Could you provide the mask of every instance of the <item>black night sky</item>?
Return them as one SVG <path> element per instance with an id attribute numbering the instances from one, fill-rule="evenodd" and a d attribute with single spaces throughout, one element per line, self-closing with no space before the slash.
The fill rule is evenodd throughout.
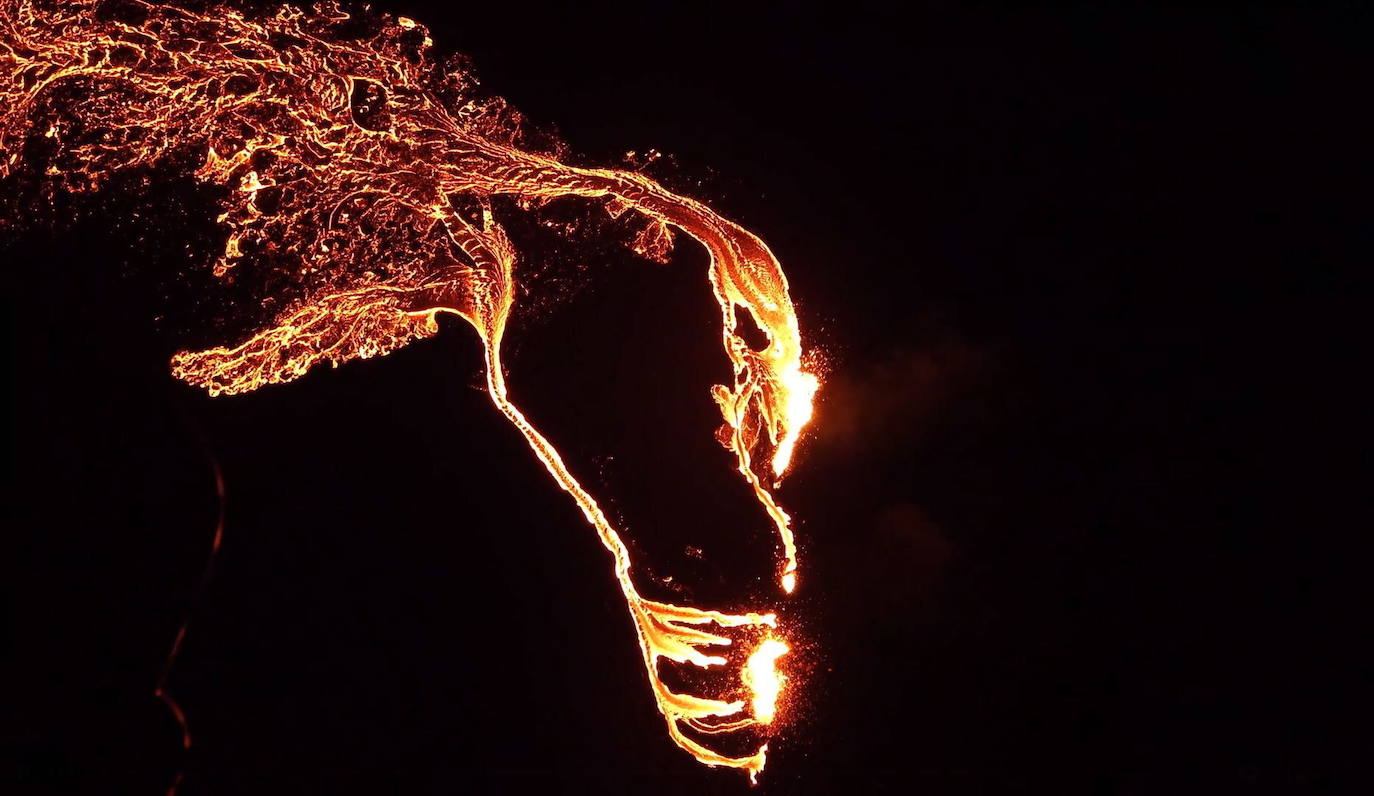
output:
<path id="1" fill-rule="evenodd" d="M 1359 336 L 1355 244 L 1369 244 L 1368 14 L 1293 11 L 869 8 L 853 3 L 734 8 L 658 3 L 540 8 L 519 2 L 376 0 L 376 6 L 426 22 L 439 49 L 471 55 L 484 86 L 566 140 L 580 163 L 615 166 L 626 150 L 666 152 L 653 174 L 762 236 L 784 264 L 807 339 L 823 350 L 828 369 L 813 431 L 779 497 L 798 520 L 803 586 L 785 610 L 803 642 L 788 659 L 797 693 L 756 793 L 1300 793 L 1353 791 L 1374 744 L 1342 672 L 1359 644 L 1353 555 L 1336 555 L 1341 539 L 1364 534 L 1336 470 L 1356 453 L 1345 389 L 1369 363 L 1343 348 Z M 746 793 L 743 774 L 702 768 L 668 741 L 647 689 L 629 619 L 596 536 L 482 392 L 480 345 L 462 323 L 395 353 L 233 399 L 211 399 L 167 375 L 176 348 L 166 274 L 212 249 L 214 227 L 188 182 L 60 220 L 43 210 L 0 233 L 7 288 L 12 583 L 6 734 L 20 793 L 158 793 L 184 768 L 183 793 Z M 514 396 L 622 520 L 646 575 L 672 575 L 712 608 L 767 598 L 774 543 L 711 435 L 719 419 L 707 389 L 728 376 L 702 251 L 685 239 L 667 267 L 639 260 L 606 241 L 547 280 L 559 301 L 526 300 L 511 325 L 506 354 Z M 191 628 L 170 681 L 196 742 L 183 756 L 173 718 L 152 693 L 169 644 L 188 610 Z M 206 589 L 199 590 L 216 515 L 215 462 L 226 482 L 224 541 Z"/>

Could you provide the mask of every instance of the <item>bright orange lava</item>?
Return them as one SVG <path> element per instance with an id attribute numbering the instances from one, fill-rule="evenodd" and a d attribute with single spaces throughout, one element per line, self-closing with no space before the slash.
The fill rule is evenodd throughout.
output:
<path id="1" fill-rule="evenodd" d="M 786 643 L 770 637 L 765 639 L 749 657 L 742 672 L 742 679 L 753 695 L 751 706 L 754 716 L 761 723 L 770 724 L 776 715 L 776 701 L 787 678 L 776 670 L 776 660 L 791 650 Z"/>
<path id="2" fill-rule="evenodd" d="M 783 548 L 778 583 L 789 594 L 797 584 L 797 554 L 789 517 L 771 497 L 810 418 L 818 379 L 801 368 L 802 344 L 784 273 L 767 245 L 747 230 L 636 172 L 566 166 L 555 152 L 525 147 L 520 116 L 498 99 L 475 100 L 475 79 L 459 62 L 434 62 L 426 29 L 411 19 L 372 15 L 368 33 L 342 33 L 351 16 L 333 2 L 305 11 L 288 6 L 252 18 L 227 7 L 201 12 L 132 1 L 107 14 L 93 2 L 0 1 L 0 178 L 34 163 L 61 190 L 94 192 L 116 172 L 192 158 L 195 178 L 227 188 L 218 220 L 229 235 L 212 271 L 229 284 L 245 269 L 266 269 L 290 290 L 263 299 L 264 320 L 255 334 L 207 350 L 178 352 L 171 363 L 173 375 L 214 395 L 242 393 L 298 378 L 315 365 L 385 355 L 412 340 L 436 334 L 440 312 L 463 317 L 477 332 L 485 348 L 488 391 L 496 407 L 519 430 L 557 483 L 573 497 L 609 552 L 636 628 L 650 686 L 674 742 L 706 765 L 742 768 L 755 777 L 765 764 L 766 743 L 751 755 L 727 757 L 683 733 L 684 725 L 706 735 L 772 723 L 782 682 L 774 663 L 787 650 L 774 613 L 733 615 L 645 600 L 634 589 L 628 550 L 594 499 L 572 476 L 558 452 L 509 399 L 500 344 L 516 294 L 516 251 L 493 212 L 492 197 L 511 196 L 527 211 L 562 196 L 598 202 L 615 218 L 632 211 L 642 220 L 634 251 L 664 261 L 679 229 L 710 252 L 708 280 L 721 309 L 723 346 L 734 368 L 734 383 L 711 390 L 725 421 L 720 436 L 777 528 Z M 733 644 L 730 628 L 754 628 L 748 637 L 761 639 L 741 672 L 742 698 L 728 701 L 672 692 L 659 677 L 660 658 L 707 668 L 728 664 L 718 648 Z M 750 348 L 735 325 L 741 308 L 769 338 L 762 350 Z"/>

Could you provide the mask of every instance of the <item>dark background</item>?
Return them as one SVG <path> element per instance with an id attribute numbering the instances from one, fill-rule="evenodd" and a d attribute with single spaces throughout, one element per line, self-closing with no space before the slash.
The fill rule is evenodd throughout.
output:
<path id="1" fill-rule="evenodd" d="M 1353 584 L 1362 559 L 1341 549 L 1368 529 L 1350 510 L 1363 496 L 1338 475 L 1356 452 L 1349 389 L 1369 363 L 1348 349 L 1362 332 L 1354 275 L 1368 241 L 1367 10 L 1313 15 L 1281 10 L 869 10 L 854 4 L 743 10 L 659 4 L 543 10 L 520 3 L 384 3 L 429 25 L 439 47 L 472 55 L 487 87 L 563 137 L 586 163 L 614 164 L 625 150 L 668 152 L 656 173 L 762 236 L 785 264 L 806 336 L 822 348 L 828 368 L 815 427 L 780 497 L 799 520 L 803 585 L 788 611 L 803 641 L 788 659 L 797 689 L 758 792 L 1331 792 L 1356 790 L 1372 739 L 1345 673 L 1364 638 Z M 623 605 L 594 534 L 482 393 L 480 351 L 472 332 L 455 323 L 436 339 L 244 397 L 212 400 L 169 378 L 161 292 L 147 270 L 175 261 L 201 225 L 171 194 L 144 227 L 118 213 L 10 236 L 7 246 L 14 588 L 8 732 L 25 792 L 159 793 L 184 765 L 184 793 L 745 792 L 743 775 L 704 769 L 670 744 L 653 709 Z M 623 520 L 647 570 L 694 579 L 703 594 L 765 599 L 772 541 L 713 482 L 723 467 L 706 388 L 724 376 L 701 252 L 685 242 L 668 268 L 598 250 L 583 265 L 587 286 L 516 317 L 507 350 L 515 395 Z M 152 689 L 185 611 L 194 618 L 169 686 L 187 712 L 195 746 L 180 756 L 175 723 Z M 208 588 L 196 596 L 217 514 L 214 466 L 226 479 L 224 543 Z"/>

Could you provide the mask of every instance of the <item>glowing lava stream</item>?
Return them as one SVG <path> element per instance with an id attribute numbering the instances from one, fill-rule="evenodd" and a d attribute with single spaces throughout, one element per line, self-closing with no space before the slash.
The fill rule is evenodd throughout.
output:
<path id="1" fill-rule="evenodd" d="M 754 717 L 721 724 L 702 723 L 700 719 L 738 715 L 746 706 L 743 700 L 728 702 L 672 692 L 657 675 L 659 657 L 704 668 L 727 663 L 724 657 L 708 655 L 698 648 L 732 644 L 732 639 L 693 627 L 713 623 L 721 627 L 758 626 L 777 627 L 775 614 L 732 615 L 649 601 L 639 596 L 631 580 L 629 554 L 622 540 L 591 495 L 585 491 L 568 470 L 556 449 L 541 435 L 509 399 L 500 354 L 500 345 L 512 300 L 511 257 L 502 257 L 500 247 L 489 253 L 497 259 L 502 277 L 494 294 L 499 297 L 481 314 L 467 318 L 480 334 L 485 346 L 487 383 L 493 402 L 519 431 L 559 485 L 573 497 L 615 561 L 615 573 L 634 620 L 640 647 L 658 708 L 664 717 L 672 740 L 705 764 L 746 769 L 753 782 L 766 763 L 767 744 L 746 757 L 726 757 L 684 735 L 679 721 L 705 733 L 740 730 L 756 724 L 771 724 L 782 679 L 773 666 L 778 657 L 789 650 L 785 643 L 768 636 L 746 663 L 740 679 L 753 695 Z M 786 515 L 782 515 L 781 527 L 786 529 Z"/>
<path id="2" fill-rule="evenodd" d="M 244 341 L 174 356 L 172 374 L 215 395 L 241 393 L 300 377 L 316 364 L 379 356 L 438 331 L 438 313 L 458 314 L 476 329 L 485 349 L 487 388 L 496 407 L 518 429 L 560 487 L 572 496 L 610 554 L 634 623 L 654 697 L 673 741 L 706 765 L 744 768 L 753 779 L 764 766 L 767 744 L 741 758 L 722 755 L 685 734 L 684 726 L 708 735 L 770 724 L 784 679 L 775 663 L 788 650 L 774 613 L 727 614 L 645 600 L 633 588 L 628 550 L 591 495 L 573 478 L 558 452 L 509 399 L 499 348 L 516 294 L 515 249 L 493 211 L 492 197 L 512 197 L 520 210 L 535 213 L 554 197 L 579 197 L 597 202 L 616 219 L 631 211 L 642 226 L 632 248 L 648 258 L 666 262 L 675 227 L 701 243 L 710 255 L 708 279 L 721 310 L 723 346 L 733 365 L 734 384 L 711 389 L 725 423 L 719 436 L 777 528 L 782 548 L 778 582 L 786 593 L 797 586 L 797 553 L 789 516 L 771 497 L 811 416 L 818 380 L 802 368 L 802 342 L 785 275 L 770 249 L 749 231 L 636 172 L 565 166 L 558 151 L 524 148 L 520 118 L 500 100 L 475 98 L 475 82 L 461 65 L 434 63 L 425 29 L 410 19 L 373 15 L 370 33 L 342 27 L 351 17 L 338 4 L 324 3 L 309 12 L 287 6 L 256 17 L 223 7 L 199 12 L 130 0 L 108 15 L 86 0 L 49 4 L 26 0 L 0 0 L 0 178 L 29 169 L 69 192 L 94 192 L 116 172 L 196 158 L 195 178 L 225 188 L 218 220 L 229 232 L 212 274 L 225 284 L 261 272 L 277 292 L 259 298 L 269 314 Z M 673 692 L 659 679 L 660 658 L 705 668 L 728 664 L 720 649 L 733 640 L 709 627 L 749 629 L 759 639 L 740 673 L 740 699 L 726 701 Z M 736 325 L 736 311 L 746 311 L 769 340 L 760 351 L 748 346 Z"/>

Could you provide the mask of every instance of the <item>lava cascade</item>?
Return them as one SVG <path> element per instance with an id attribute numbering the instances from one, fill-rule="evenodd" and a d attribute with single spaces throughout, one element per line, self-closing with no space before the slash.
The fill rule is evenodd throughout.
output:
<path id="1" fill-rule="evenodd" d="M 648 258 L 665 261 L 678 231 L 701 243 L 711 255 L 707 279 L 721 310 L 723 348 L 733 365 L 734 383 L 712 388 L 724 422 L 719 435 L 777 527 L 783 549 L 777 578 L 785 593 L 796 588 L 797 556 L 789 517 L 771 497 L 809 420 L 818 380 L 803 368 L 801 339 L 784 272 L 768 247 L 751 232 L 634 171 L 567 166 L 557 150 L 526 145 L 521 117 L 499 99 L 478 97 L 474 79 L 460 61 L 435 59 L 427 29 L 410 19 L 371 13 L 365 25 L 338 3 L 251 12 L 229 6 L 0 0 L 0 178 L 34 167 L 59 191 L 96 192 L 118 172 L 189 160 L 195 179 L 223 188 L 217 221 L 227 231 L 223 249 L 207 267 L 227 285 L 254 268 L 283 288 L 260 305 L 253 333 L 208 349 L 180 351 L 170 363 L 173 375 L 214 395 L 238 394 L 298 378 L 316 365 L 380 356 L 437 332 L 440 312 L 462 317 L 484 345 L 488 394 L 562 488 L 574 499 L 610 554 L 633 620 L 653 694 L 673 742 L 707 765 L 743 768 L 753 778 L 764 767 L 767 745 L 746 756 L 727 756 L 702 744 L 700 737 L 769 724 L 783 680 L 774 663 L 788 648 L 774 613 L 729 614 L 645 600 L 633 586 L 628 549 L 595 500 L 573 477 L 555 448 L 509 398 L 499 351 L 517 291 L 518 253 L 493 210 L 493 198 L 506 196 L 531 213 L 553 198 L 578 197 L 599 204 L 614 217 L 635 212 L 643 223 L 630 246 Z M 739 700 L 714 699 L 674 692 L 659 677 L 661 658 L 705 668 L 725 665 L 730 628 L 744 628 L 757 643 L 741 673 Z M 761 350 L 747 344 L 735 324 L 742 309 L 768 337 Z"/>

